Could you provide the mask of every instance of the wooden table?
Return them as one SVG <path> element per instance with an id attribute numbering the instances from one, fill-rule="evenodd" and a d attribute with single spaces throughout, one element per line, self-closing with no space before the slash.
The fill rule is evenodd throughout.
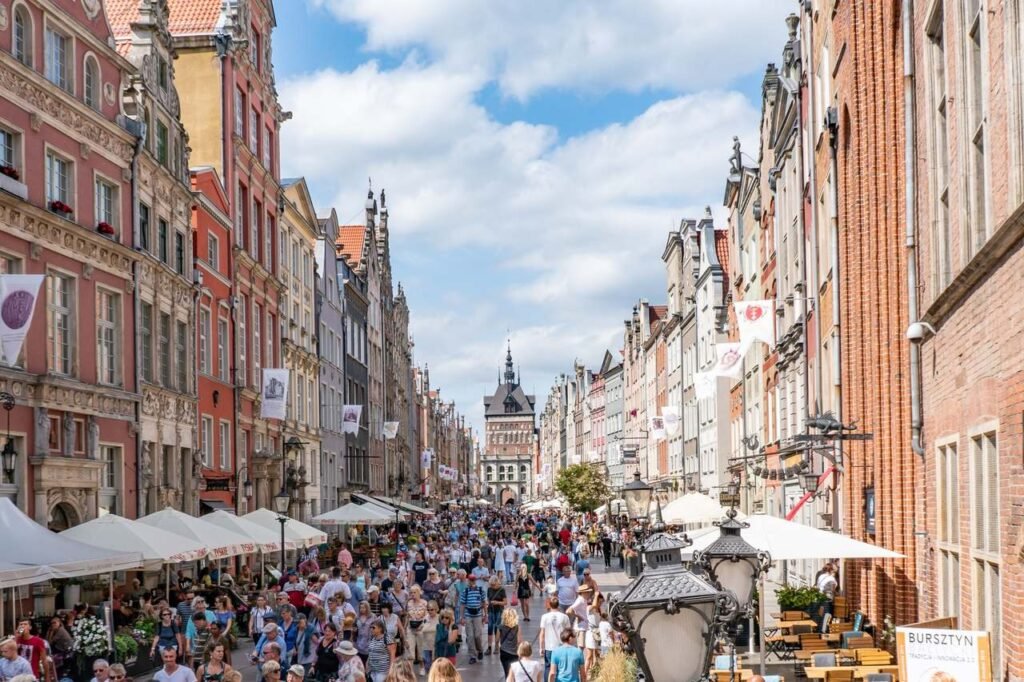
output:
<path id="1" fill-rule="evenodd" d="M 815 629 L 819 626 L 813 620 L 805 619 L 806 620 L 788 621 L 780 621 L 774 624 L 774 627 L 781 631 L 789 631 L 796 626 L 809 626 L 813 629 Z"/>
<path id="2" fill-rule="evenodd" d="M 767 614 L 773 618 L 773 619 L 781 621 L 783 616 L 782 612 L 776 612 Z M 809 614 L 806 612 L 802 612 L 804 619 L 809 618 Z"/>
<path id="3" fill-rule="evenodd" d="M 754 675 L 754 670 L 747 668 L 737 668 L 735 671 L 711 669 L 709 677 L 716 682 L 729 682 L 731 679 L 745 681 L 749 680 Z M 734 677 L 730 677 L 734 672 Z"/>
<path id="4" fill-rule="evenodd" d="M 898 665 L 891 665 L 887 666 L 847 666 L 825 667 L 806 667 L 804 671 L 808 679 L 825 679 L 828 671 L 846 671 L 853 670 L 855 678 L 861 679 L 872 673 L 888 673 L 893 675 L 894 681 L 898 682 L 899 676 L 899 669 Z"/>

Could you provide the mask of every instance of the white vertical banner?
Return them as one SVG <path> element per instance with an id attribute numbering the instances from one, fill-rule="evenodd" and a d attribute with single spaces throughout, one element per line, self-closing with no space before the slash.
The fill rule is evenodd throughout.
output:
<path id="1" fill-rule="evenodd" d="M 342 433 L 356 435 L 359 433 L 362 409 L 362 405 L 344 405 L 342 412 Z"/>
<path id="2" fill-rule="evenodd" d="M 716 376 L 723 376 L 733 378 L 739 378 L 742 372 L 742 361 L 745 350 L 740 343 L 717 343 L 715 346 L 717 354 L 715 366 L 709 371 Z"/>
<path id="3" fill-rule="evenodd" d="M 421 454 L 421 468 L 424 470 L 430 470 L 432 462 L 432 458 L 433 452 L 431 449 L 424 449 Z"/>
<path id="4" fill-rule="evenodd" d="M 1 275 L 0 280 L 0 341 L 3 358 L 8 364 L 16 363 L 32 321 L 40 287 L 46 275 Z"/>
<path id="5" fill-rule="evenodd" d="M 769 300 L 736 301 L 734 305 L 740 336 L 741 342 L 745 348 L 749 348 L 755 340 L 759 340 L 771 346 L 775 346 L 774 316 L 772 312 L 774 308 L 773 301 Z"/>
<path id="6" fill-rule="evenodd" d="M 662 412 L 663 424 L 665 432 L 668 437 L 674 437 L 679 433 L 681 424 L 679 408 L 673 405 L 667 405 L 662 407 L 661 412 Z"/>
<path id="7" fill-rule="evenodd" d="M 696 372 L 694 375 L 694 381 L 695 395 L 697 400 L 712 399 L 716 396 L 717 382 L 717 376 L 710 372 Z"/>
<path id="8" fill-rule="evenodd" d="M 657 442 L 666 439 L 666 432 L 664 420 L 663 416 L 650 416 L 648 432 L 649 438 Z"/>
<path id="9" fill-rule="evenodd" d="M 388 440 L 396 438 L 399 426 L 399 422 L 395 421 L 388 422 L 384 422 L 383 427 L 383 436 L 385 440 Z"/>
<path id="10" fill-rule="evenodd" d="M 261 417 L 265 419 L 275 419 L 284 420 L 286 416 L 289 378 L 289 369 L 265 368 L 262 371 L 262 390 Z"/>

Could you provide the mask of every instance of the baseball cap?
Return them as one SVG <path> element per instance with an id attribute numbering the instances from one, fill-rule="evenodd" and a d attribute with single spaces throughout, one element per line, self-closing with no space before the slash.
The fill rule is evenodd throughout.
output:
<path id="1" fill-rule="evenodd" d="M 292 666 L 288 669 L 287 673 L 293 675 L 301 679 L 305 677 L 305 670 L 303 666 L 297 664 Z"/>
<path id="2" fill-rule="evenodd" d="M 467 576 L 469 580 L 475 581 L 477 578 L 478 577 L 474 574 L 470 574 Z"/>

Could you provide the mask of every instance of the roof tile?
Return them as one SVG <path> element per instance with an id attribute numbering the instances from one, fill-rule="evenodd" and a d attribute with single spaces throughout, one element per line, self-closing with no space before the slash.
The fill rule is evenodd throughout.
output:
<path id="1" fill-rule="evenodd" d="M 337 254 L 350 253 L 349 266 L 356 269 L 360 264 L 363 253 L 363 247 L 366 229 L 365 225 L 348 225 L 339 227 L 338 237 L 335 244 Z"/>
<path id="2" fill-rule="evenodd" d="M 223 2 L 219 0 L 169 0 L 170 14 L 169 29 L 172 34 L 199 34 L 212 32 L 220 21 Z"/>

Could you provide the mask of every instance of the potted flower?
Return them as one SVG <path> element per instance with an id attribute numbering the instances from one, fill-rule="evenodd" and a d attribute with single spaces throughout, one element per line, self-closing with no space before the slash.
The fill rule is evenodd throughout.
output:
<path id="1" fill-rule="evenodd" d="M 27 187 L 20 179 L 20 171 L 12 165 L 6 164 L 0 165 L 0 188 L 23 199 L 27 199 Z"/>
<path id="2" fill-rule="evenodd" d="M 59 200 L 54 200 L 49 203 L 50 210 L 58 214 L 62 214 L 66 217 L 73 213 L 73 208 L 64 202 Z"/>
<path id="3" fill-rule="evenodd" d="M 91 674 L 93 662 L 98 658 L 106 656 L 109 650 L 109 640 L 110 634 L 108 629 L 104 623 L 98 619 L 90 616 L 77 620 L 72 628 L 71 633 L 74 641 L 73 650 L 77 655 L 79 668 L 85 678 Z"/>
<path id="4" fill-rule="evenodd" d="M 137 641 L 132 635 L 126 634 L 116 634 L 114 637 L 114 651 L 115 661 L 129 666 L 134 663 L 138 653 L 139 645 Z"/>
<path id="5" fill-rule="evenodd" d="M 109 223 L 105 221 L 100 221 L 97 226 L 97 231 L 101 234 L 108 236 L 113 236 L 116 232 L 114 227 Z"/>

